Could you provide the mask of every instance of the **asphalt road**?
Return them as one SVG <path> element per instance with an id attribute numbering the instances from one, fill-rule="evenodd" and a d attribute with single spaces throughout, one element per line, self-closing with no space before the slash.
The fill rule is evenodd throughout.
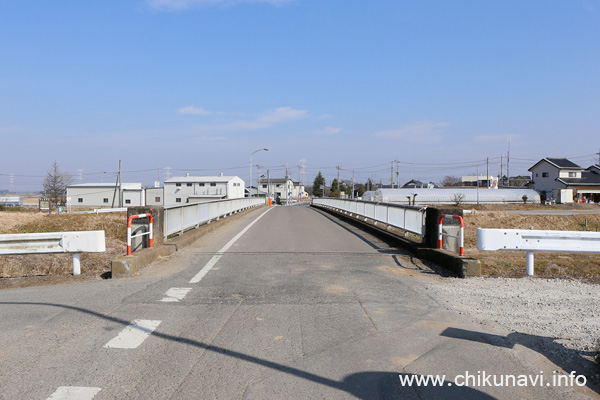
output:
<path id="1" fill-rule="evenodd" d="M 583 398 L 594 393 L 550 385 L 496 387 L 489 384 L 485 374 L 539 376 L 551 383 L 552 366 L 544 357 L 528 349 L 509 345 L 489 334 L 487 329 L 446 308 L 444 300 L 429 295 L 422 284 L 444 278 L 422 261 L 324 213 L 305 206 L 261 208 L 236 217 L 189 248 L 144 270 L 138 277 L 47 287 L 5 290 L 0 292 L 0 399 L 327 399 L 546 398 Z M 401 384 L 401 379 L 410 379 L 444 374 L 443 387 Z"/>

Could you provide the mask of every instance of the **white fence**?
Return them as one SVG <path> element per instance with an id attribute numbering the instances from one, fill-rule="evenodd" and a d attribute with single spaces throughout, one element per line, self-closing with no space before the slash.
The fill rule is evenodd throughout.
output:
<path id="1" fill-rule="evenodd" d="M 105 243 L 105 231 L 80 231 L 78 232 L 33 233 L 23 234 L 6 234 L 0 235 L 0 255 L 44 254 L 47 253 L 73 253 L 73 274 L 76 275 L 80 274 L 80 253 L 85 252 L 103 252 L 106 250 Z"/>
<path id="2" fill-rule="evenodd" d="M 327 207 L 344 211 L 352 215 L 360 216 L 364 218 L 383 223 L 417 235 L 421 237 L 425 237 L 425 208 L 410 206 L 406 206 L 390 203 L 379 203 L 356 200 L 339 199 L 329 198 L 324 198 L 320 199 L 313 199 L 313 204 Z"/>
<path id="3" fill-rule="evenodd" d="M 494 251 L 499 250 L 526 251 L 526 263 L 527 275 L 534 275 L 534 251 L 551 252 L 589 252 L 600 253 L 600 233 L 594 232 L 572 231 L 555 231 L 503 229 L 487 229 L 477 228 L 477 234 L 478 250 Z"/>
<path id="4" fill-rule="evenodd" d="M 221 200 L 198 203 L 192 203 L 179 206 L 169 206 L 164 208 L 164 237 L 178 233 L 183 233 L 185 230 L 196 227 L 205 223 L 236 212 L 265 204 L 265 198 L 241 198 L 237 199 Z"/>

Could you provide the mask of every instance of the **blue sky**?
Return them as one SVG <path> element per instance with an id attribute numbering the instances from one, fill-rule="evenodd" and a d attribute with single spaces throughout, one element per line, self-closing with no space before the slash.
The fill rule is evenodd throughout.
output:
<path id="1" fill-rule="evenodd" d="M 567 157 L 585 167 L 598 160 L 600 143 L 600 0 L 407 1 L 401 0 L 184 0 L 18 1 L 0 0 L 0 189 L 41 190 L 41 181 L 53 160 L 79 182 L 114 181 L 119 159 L 123 161 L 123 181 L 150 183 L 167 172 L 172 176 L 226 173 L 248 179 L 251 152 L 266 147 L 271 150 L 254 154 L 253 162 L 271 170 L 271 176 L 283 176 L 286 163 L 296 180 L 300 163 L 306 167 L 304 180 L 311 183 L 319 169 L 331 181 L 341 166 L 340 177 L 364 182 L 368 177 L 389 184 L 391 162 L 397 159 L 401 184 L 412 178 L 438 182 L 444 177 L 486 172 L 488 157 L 491 175 L 498 175 L 501 155 L 505 159 L 510 145 L 510 175 L 527 174 L 527 169 L 543 157 Z"/>

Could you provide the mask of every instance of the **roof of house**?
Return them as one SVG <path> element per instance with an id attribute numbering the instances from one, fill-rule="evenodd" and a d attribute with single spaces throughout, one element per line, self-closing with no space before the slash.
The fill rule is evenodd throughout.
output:
<path id="1" fill-rule="evenodd" d="M 600 174 L 594 172 L 588 171 L 582 171 L 582 178 L 558 178 L 557 181 L 561 182 L 567 185 L 573 186 L 582 185 L 589 186 L 587 185 L 600 186 Z"/>
<path id="2" fill-rule="evenodd" d="M 532 170 L 542 162 L 546 162 L 550 164 L 559 169 L 573 169 L 582 170 L 583 168 L 569 160 L 565 158 L 552 158 L 548 157 L 539 161 L 534 165 L 527 170 L 530 171 Z"/>
<path id="3" fill-rule="evenodd" d="M 595 164 L 591 166 L 586 170 L 597 174 L 600 174 L 600 164 Z"/>

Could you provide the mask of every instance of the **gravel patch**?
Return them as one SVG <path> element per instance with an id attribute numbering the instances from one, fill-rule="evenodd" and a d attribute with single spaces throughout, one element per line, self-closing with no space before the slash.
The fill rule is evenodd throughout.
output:
<path id="1" fill-rule="evenodd" d="M 462 314 L 468 315 L 481 324 L 498 327 L 510 333 L 532 335 L 543 353 L 551 353 L 554 359 L 574 359 L 593 361 L 598 352 L 600 343 L 600 285 L 585 283 L 579 281 L 535 278 L 480 278 L 458 279 L 452 278 L 426 284 L 427 289 L 446 301 L 448 306 Z"/>

